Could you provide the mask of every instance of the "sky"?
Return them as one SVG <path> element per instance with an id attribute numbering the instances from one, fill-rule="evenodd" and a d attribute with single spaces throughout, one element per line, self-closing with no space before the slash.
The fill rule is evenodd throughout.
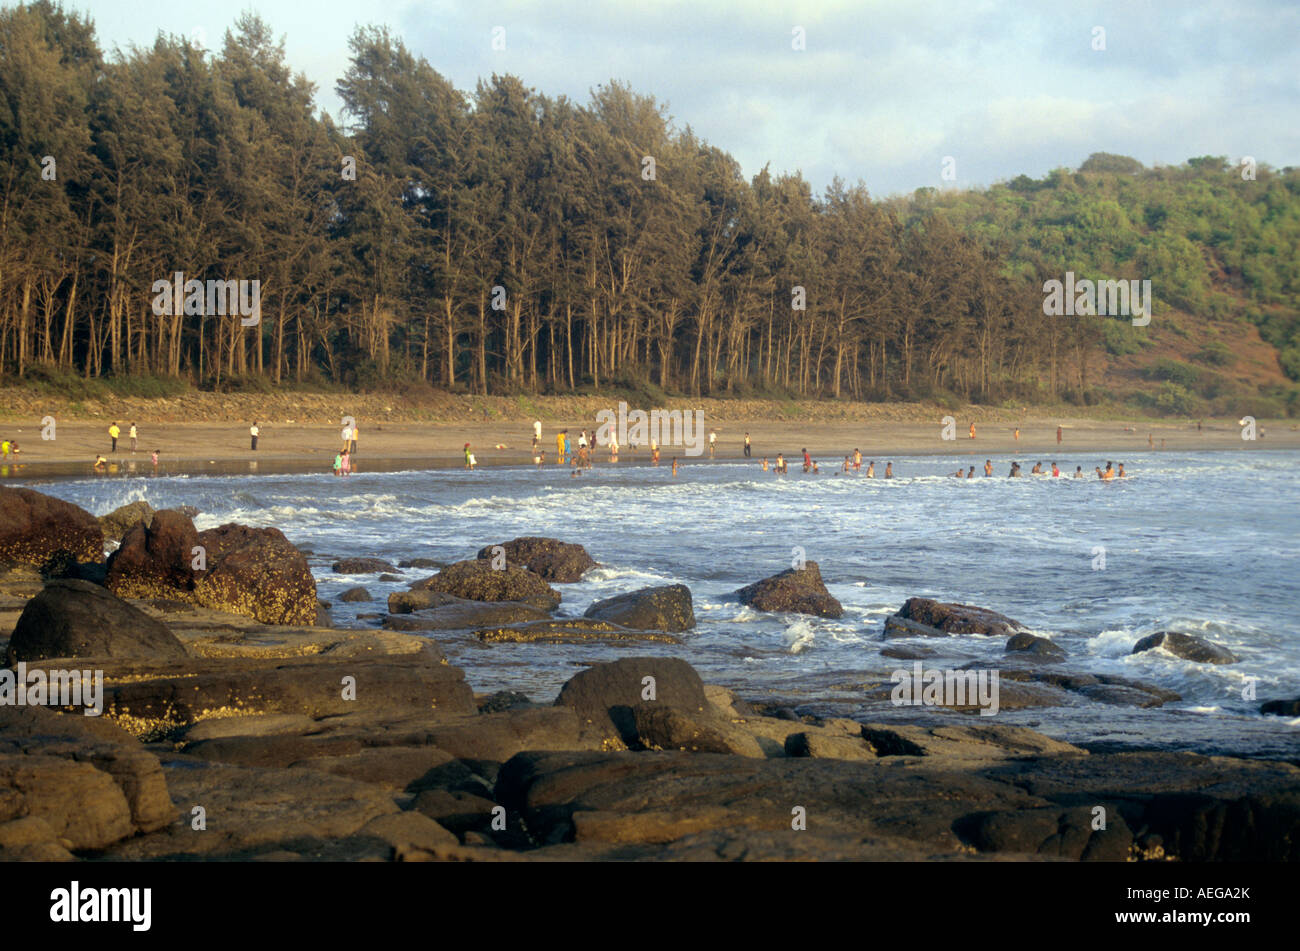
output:
<path id="1" fill-rule="evenodd" d="M 800 171 L 819 191 L 835 177 L 864 182 L 872 195 L 906 194 L 919 187 L 973 187 L 1079 165 L 1096 151 L 1130 155 L 1150 167 L 1211 153 L 1238 162 L 1246 155 L 1277 168 L 1300 164 L 1300 7 L 1297 0 L 1054 2 L 887 0 L 776 2 L 765 0 L 538 0 L 243 0 L 233 3 L 180 0 L 63 0 L 65 6 L 91 15 L 104 49 L 150 44 L 159 31 L 189 36 L 213 50 L 242 10 L 255 10 L 284 41 L 289 64 L 316 84 L 318 105 L 339 120 L 342 105 L 333 88 L 349 62 L 347 40 L 358 25 L 383 24 L 463 91 L 494 73 L 512 73 L 540 92 L 586 102 L 592 89 L 615 78 L 665 104 L 674 122 L 735 156 L 748 178 L 769 164 L 774 173 Z"/>

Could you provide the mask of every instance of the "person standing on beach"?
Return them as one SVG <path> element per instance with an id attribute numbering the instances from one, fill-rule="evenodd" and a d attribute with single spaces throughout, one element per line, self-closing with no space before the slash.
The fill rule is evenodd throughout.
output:
<path id="1" fill-rule="evenodd" d="M 563 456 L 567 457 L 572 455 L 572 444 L 567 429 L 563 433 Z M 562 458 L 561 463 L 565 460 Z"/>
<path id="2" fill-rule="evenodd" d="M 533 447 L 536 451 L 540 446 L 542 434 L 542 425 L 540 420 L 535 420 L 533 424 Z"/>
<path id="3" fill-rule="evenodd" d="M 151 452 L 151 462 L 153 467 L 156 468 L 159 463 L 159 450 L 156 449 Z"/>
<path id="4" fill-rule="evenodd" d="M 1020 430 L 1017 426 L 1014 431 L 1014 437 L 1015 441 L 1019 441 L 1020 437 Z"/>
<path id="5" fill-rule="evenodd" d="M 357 449 L 358 431 L 358 427 L 354 420 L 351 428 L 349 438 L 348 453 L 349 459 L 355 456 Z"/>
<path id="6" fill-rule="evenodd" d="M 251 450 L 256 452 L 260 432 L 258 423 L 255 421 L 250 428 L 249 432 L 251 440 Z"/>
<path id="7" fill-rule="evenodd" d="M 120 435 L 120 430 L 116 422 L 115 422 L 110 425 L 108 431 L 111 441 L 111 452 L 116 453 L 117 442 Z"/>
<path id="8" fill-rule="evenodd" d="M 972 421 L 969 428 L 969 438 L 973 440 L 976 438 L 976 427 L 973 421 Z"/>
<path id="9" fill-rule="evenodd" d="M 1059 446 L 1062 442 L 1063 432 L 1062 427 L 1058 425 L 1056 433 L 1056 439 Z"/>
<path id="10" fill-rule="evenodd" d="M 744 455 L 747 459 L 751 457 L 751 444 L 750 435 L 747 431 L 744 438 Z"/>
<path id="11" fill-rule="evenodd" d="M 130 425 L 129 432 L 129 437 L 131 444 L 131 449 L 132 453 L 136 453 L 137 447 L 138 433 L 136 424 L 134 422 Z"/>
<path id="12" fill-rule="evenodd" d="M 465 468 L 473 470 L 476 466 L 476 459 L 470 448 L 470 443 L 464 443 Z"/>
<path id="13" fill-rule="evenodd" d="M 652 441 L 652 464 L 656 466 L 659 464 L 660 454 L 659 449 L 656 443 Z"/>
<path id="14" fill-rule="evenodd" d="M 715 457 L 716 435 L 716 430 L 711 429 L 709 433 L 709 454 L 711 459 Z"/>
<path id="15" fill-rule="evenodd" d="M 1148 438 L 1149 449 L 1154 449 L 1153 435 L 1149 431 Z"/>
<path id="16" fill-rule="evenodd" d="M 616 433 L 611 430 L 609 443 L 610 459 L 611 462 L 617 462 L 618 460 L 619 445 Z"/>

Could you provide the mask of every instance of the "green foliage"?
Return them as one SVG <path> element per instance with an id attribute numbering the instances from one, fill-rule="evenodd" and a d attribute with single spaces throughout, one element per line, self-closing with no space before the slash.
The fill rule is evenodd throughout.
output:
<path id="1" fill-rule="evenodd" d="M 1218 367 L 1226 366 L 1234 361 L 1234 356 L 1230 348 L 1220 341 L 1212 341 L 1195 354 L 1194 359 L 1209 366 Z"/>

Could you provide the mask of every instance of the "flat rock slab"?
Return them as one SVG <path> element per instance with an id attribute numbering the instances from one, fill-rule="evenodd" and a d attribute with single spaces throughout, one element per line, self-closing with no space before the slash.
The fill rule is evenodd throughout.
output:
<path id="1" fill-rule="evenodd" d="M 686 585 L 676 584 L 644 588 L 593 603 L 585 612 L 584 617 L 612 622 L 624 628 L 675 633 L 693 629 L 696 623 L 690 589 Z"/>
<path id="2" fill-rule="evenodd" d="M 547 611 L 532 605 L 518 602 L 477 602 L 441 595 L 439 599 L 446 602 L 424 608 L 413 608 L 419 601 L 418 595 L 425 592 L 399 592 L 389 597 L 389 608 L 392 613 L 395 602 L 400 610 L 385 617 L 385 627 L 395 630 L 465 630 L 488 625 L 500 625 L 550 619 Z"/>
<path id="3" fill-rule="evenodd" d="M 487 643 L 563 643 L 587 641 L 643 641 L 676 644 L 682 644 L 681 639 L 671 634 L 650 630 L 631 630 L 609 622 L 582 618 L 548 620 L 523 624 L 480 629 L 473 632 L 474 636 Z"/>

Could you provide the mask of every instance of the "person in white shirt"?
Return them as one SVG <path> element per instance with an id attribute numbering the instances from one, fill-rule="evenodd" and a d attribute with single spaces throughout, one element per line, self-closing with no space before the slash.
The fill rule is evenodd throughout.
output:
<path id="1" fill-rule="evenodd" d="M 251 450 L 255 451 L 257 448 L 258 439 L 260 431 L 256 421 L 250 428 L 249 432 L 251 439 Z"/>

